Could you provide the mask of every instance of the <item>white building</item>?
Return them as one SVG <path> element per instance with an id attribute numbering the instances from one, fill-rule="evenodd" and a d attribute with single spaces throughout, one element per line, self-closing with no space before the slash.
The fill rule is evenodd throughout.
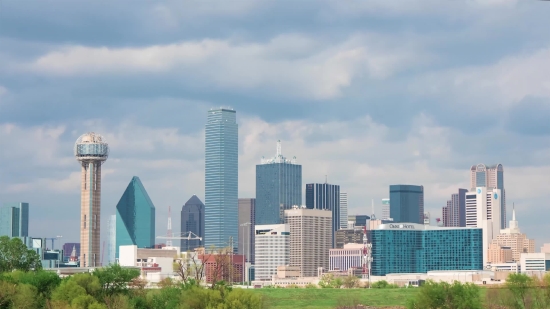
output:
<path id="1" fill-rule="evenodd" d="M 362 256 L 363 244 L 348 243 L 344 245 L 344 247 L 340 249 L 330 249 L 329 254 L 329 263 L 330 261 L 329 270 L 332 271 L 346 271 L 351 268 L 362 268 Z"/>
<path id="2" fill-rule="evenodd" d="M 173 264 L 180 251 L 173 247 L 167 247 L 167 249 L 138 249 L 136 245 L 128 245 L 124 246 L 119 246 L 119 265 L 126 267 L 139 267 L 141 272 L 141 277 L 149 282 L 158 282 L 165 278 L 174 276 L 174 269 Z"/>
<path id="3" fill-rule="evenodd" d="M 550 253 L 521 253 L 520 257 L 521 273 L 537 272 L 543 272 L 550 271 Z"/>
<path id="4" fill-rule="evenodd" d="M 484 187 L 488 190 L 499 189 L 501 192 L 501 199 L 499 216 L 501 228 L 505 228 L 507 223 L 506 216 L 506 195 L 504 185 L 503 164 L 488 165 L 482 164 L 472 165 L 470 169 L 471 178 L 470 176 L 470 191 L 473 192 L 477 188 Z"/>
<path id="5" fill-rule="evenodd" d="M 382 213 L 381 220 L 389 220 L 390 216 L 390 200 L 389 198 L 386 198 L 382 199 Z"/>
<path id="6" fill-rule="evenodd" d="M 340 229 L 344 229 L 348 228 L 348 196 L 346 192 L 340 192 Z"/>
<path id="7" fill-rule="evenodd" d="M 491 243 L 500 233 L 501 228 L 500 221 L 501 217 L 500 213 L 501 207 L 501 191 L 498 189 L 494 189 L 490 190 L 485 187 L 477 187 L 475 191 L 466 193 L 466 226 L 481 228 L 483 231 L 483 265 L 487 265 L 488 255 L 487 249 L 488 249 Z"/>
<path id="8" fill-rule="evenodd" d="M 286 224 L 277 224 L 273 225 L 255 225 L 255 280 L 262 281 L 271 280 L 273 276 L 277 274 L 277 266 L 289 265 L 290 261 L 290 227 Z"/>

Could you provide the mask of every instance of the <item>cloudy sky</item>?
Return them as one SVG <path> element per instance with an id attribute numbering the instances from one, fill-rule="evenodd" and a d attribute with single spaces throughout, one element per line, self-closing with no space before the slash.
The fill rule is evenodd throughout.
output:
<path id="1" fill-rule="evenodd" d="M 339 1 L 318 0 L 292 1 L 212 0 L 138 1 L 31 1 L 1 0 L 0 11 L 0 202 L 23 201 L 31 203 L 31 236 L 50 237 L 63 234 L 63 241 L 78 241 L 79 195 L 79 166 L 73 156 L 73 143 L 83 132 L 94 131 L 106 136 L 112 150 L 109 160 L 103 165 L 102 234 L 106 241 L 107 216 L 115 213 L 115 206 L 131 178 L 139 175 L 157 209 L 157 235 L 166 234 L 167 208 L 172 205 L 174 230 L 179 230 L 179 209 L 193 193 L 204 199 L 204 127 L 208 108 L 227 105 L 236 109 L 239 126 L 239 197 L 255 196 L 255 166 L 261 158 L 275 155 L 277 138 L 283 140 L 283 153 L 303 164 L 303 182 L 322 182 L 327 174 L 329 182 L 339 184 L 349 193 L 350 214 L 369 212 L 372 198 L 378 207 L 382 198 L 388 197 L 388 185 L 400 183 L 424 185 L 426 206 L 433 219 L 441 216 L 441 208 L 458 187 L 469 187 L 469 166 L 479 163 L 503 163 L 508 205 L 515 203 L 520 226 L 530 237 L 537 239 L 537 247 L 550 240 L 547 218 L 549 209 L 550 155 L 550 2 L 530 0 L 420 0 L 398 1 L 379 0 Z"/>

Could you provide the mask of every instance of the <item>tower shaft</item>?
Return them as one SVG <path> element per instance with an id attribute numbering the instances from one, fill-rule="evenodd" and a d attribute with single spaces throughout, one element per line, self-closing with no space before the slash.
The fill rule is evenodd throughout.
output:
<path id="1" fill-rule="evenodd" d="M 101 174 L 101 161 L 82 161 L 81 188 L 81 221 L 80 240 L 81 244 L 80 257 L 80 263 L 81 267 L 100 267 L 100 226 Z"/>

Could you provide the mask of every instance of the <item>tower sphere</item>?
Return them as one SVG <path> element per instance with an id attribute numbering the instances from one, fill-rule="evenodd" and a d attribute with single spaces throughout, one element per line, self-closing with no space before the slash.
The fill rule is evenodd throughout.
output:
<path id="1" fill-rule="evenodd" d="M 100 135 L 93 132 L 88 132 L 88 133 L 81 135 L 77 140 L 74 147 L 74 151 L 76 159 L 81 162 L 86 161 L 98 161 L 102 163 L 107 160 L 109 153 L 109 148 L 107 143 L 104 138 Z"/>

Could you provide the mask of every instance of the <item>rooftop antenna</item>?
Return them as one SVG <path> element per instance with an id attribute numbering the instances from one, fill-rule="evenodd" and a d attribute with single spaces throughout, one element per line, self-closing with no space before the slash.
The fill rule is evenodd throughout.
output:
<path id="1" fill-rule="evenodd" d="M 328 182 L 328 175 L 325 175 L 325 184 L 329 183 Z"/>
<path id="2" fill-rule="evenodd" d="M 281 142 L 279 139 L 277 142 L 277 158 L 281 157 L 282 155 Z"/>
<path id="3" fill-rule="evenodd" d="M 167 234 L 168 238 L 166 242 L 166 246 L 171 247 L 172 245 L 172 232 L 171 215 L 171 208 L 169 205 L 168 215 L 167 232 Z"/>

